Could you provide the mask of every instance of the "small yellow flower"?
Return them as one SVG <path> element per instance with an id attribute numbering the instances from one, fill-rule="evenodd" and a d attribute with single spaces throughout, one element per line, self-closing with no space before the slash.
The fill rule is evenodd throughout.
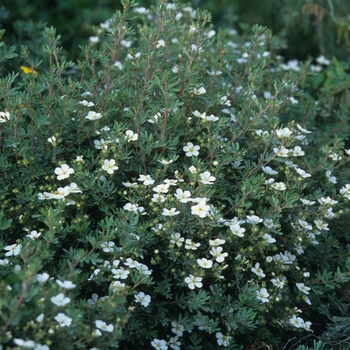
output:
<path id="1" fill-rule="evenodd" d="M 25 74 L 37 74 L 37 72 L 31 68 L 29 67 L 24 66 L 20 66 L 20 68 L 23 72 Z"/>

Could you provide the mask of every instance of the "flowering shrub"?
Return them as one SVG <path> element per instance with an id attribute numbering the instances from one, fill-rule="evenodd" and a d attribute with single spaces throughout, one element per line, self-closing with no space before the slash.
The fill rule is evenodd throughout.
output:
<path id="1" fill-rule="evenodd" d="M 323 332 L 322 324 L 341 302 L 343 286 L 349 279 L 346 245 L 349 236 L 341 225 L 349 218 L 350 181 L 346 172 L 350 154 L 342 139 L 328 129 L 328 140 L 322 140 L 317 130 L 317 118 L 327 100 L 316 100 L 303 89 L 314 70 L 309 64 L 285 63 L 277 56 L 279 40 L 263 27 L 255 26 L 252 33 L 239 36 L 235 30 L 214 31 L 209 27 L 210 13 L 159 1 L 154 9 L 140 8 L 125 0 L 124 10 L 102 25 L 91 44 L 82 47 L 83 58 L 75 64 L 61 57 L 54 28 L 46 28 L 45 61 L 34 60 L 24 46 L 19 54 L 28 70 L 5 74 L 0 80 L 1 102 L 1 204 L 0 308 L 2 345 L 11 348 L 59 349 L 63 341 L 66 349 L 214 349 L 218 348 L 237 349 L 252 343 L 281 346 L 289 340 Z M 3 43 L 0 60 L 12 59 L 17 53 Z M 334 119 L 347 117 L 337 112 Z"/>

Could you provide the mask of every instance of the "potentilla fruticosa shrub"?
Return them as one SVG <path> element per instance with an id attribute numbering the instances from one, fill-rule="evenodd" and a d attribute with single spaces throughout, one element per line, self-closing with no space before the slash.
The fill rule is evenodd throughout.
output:
<path id="1" fill-rule="evenodd" d="M 152 9 L 136 7 L 133 2 L 123 1 L 124 9 L 99 27 L 82 50 L 82 58 L 77 63 L 69 62 L 60 54 L 59 39 L 53 28 L 45 28 L 45 60 L 32 60 L 28 48 L 1 47 L 1 60 L 10 59 L 18 52 L 23 65 L 0 80 L 1 98 L 0 219 L 1 239 L 0 300 L 1 342 L 5 348 L 64 349 L 239 349 L 254 342 L 281 346 L 290 339 L 321 332 L 320 321 L 327 312 L 328 296 L 338 291 L 349 280 L 342 250 L 340 220 L 348 217 L 347 207 L 350 196 L 350 182 L 345 171 L 350 152 L 339 137 L 334 136 L 320 146 L 315 137 L 315 119 L 323 105 L 304 92 L 301 86 L 314 69 L 307 64 L 285 63 L 276 55 L 279 40 L 262 27 L 254 26 L 252 34 L 239 37 L 234 29 L 214 31 L 210 26 L 210 13 L 161 1 Z"/>

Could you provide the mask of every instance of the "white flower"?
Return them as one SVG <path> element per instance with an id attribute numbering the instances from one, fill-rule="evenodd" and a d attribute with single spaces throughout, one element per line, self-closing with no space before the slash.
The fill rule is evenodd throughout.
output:
<path id="1" fill-rule="evenodd" d="M 98 320 L 96 320 L 95 323 L 96 327 L 101 330 L 107 332 L 112 332 L 114 328 L 114 325 L 112 324 L 107 325 L 104 321 Z"/>
<path id="2" fill-rule="evenodd" d="M 282 289 L 285 283 L 285 279 L 286 281 L 285 277 L 284 279 L 275 278 L 277 279 L 271 279 L 271 281 L 274 285 L 275 286 L 280 289 Z"/>
<path id="3" fill-rule="evenodd" d="M 300 146 L 295 146 L 293 150 L 292 149 L 293 155 L 293 156 L 297 157 L 304 156 L 305 154 L 305 153 L 301 148 Z"/>
<path id="4" fill-rule="evenodd" d="M 145 295 L 145 293 L 143 292 L 139 292 L 138 294 L 134 295 L 135 300 L 137 303 L 141 303 L 142 306 L 146 307 L 150 304 L 151 300 L 151 299 L 150 295 Z"/>
<path id="5" fill-rule="evenodd" d="M 9 260 L 7 259 L 0 259 L 0 266 L 7 266 L 9 264 Z"/>
<path id="6" fill-rule="evenodd" d="M 170 185 L 168 184 L 161 184 L 157 185 L 157 186 L 153 188 L 153 191 L 159 193 L 167 193 Z"/>
<path id="7" fill-rule="evenodd" d="M 181 337 L 183 335 L 184 327 L 181 325 L 176 321 L 172 321 L 171 324 L 173 328 L 170 330 L 178 336 Z"/>
<path id="8" fill-rule="evenodd" d="M 337 161 L 342 159 L 343 158 L 339 155 L 335 153 L 330 153 L 329 156 L 333 161 Z"/>
<path id="9" fill-rule="evenodd" d="M 36 343 L 35 346 L 34 350 L 50 350 L 49 346 L 47 345 L 43 345 Z"/>
<path id="10" fill-rule="evenodd" d="M 89 107 L 91 107 L 95 105 L 93 102 L 89 102 L 85 100 L 81 101 L 78 102 L 84 106 Z"/>
<path id="11" fill-rule="evenodd" d="M 113 292 L 117 292 L 123 290 L 126 286 L 126 284 L 124 283 L 119 282 L 121 281 L 116 281 L 112 283 L 111 282 L 110 288 L 111 288 Z"/>
<path id="12" fill-rule="evenodd" d="M 259 263 L 256 263 L 254 268 L 253 266 L 251 269 L 252 273 L 253 272 L 260 277 L 262 277 L 262 278 L 266 276 L 261 268 Z"/>
<path id="13" fill-rule="evenodd" d="M 311 177 L 311 174 L 307 173 L 303 170 L 299 168 L 295 168 L 295 169 L 300 176 L 304 178 Z"/>
<path id="14" fill-rule="evenodd" d="M 287 64 L 280 64 L 281 68 L 285 70 L 299 71 L 300 70 L 299 61 L 295 59 L 288 61 Z"/>
<path id="15" fill-rule="evenodd" d="M 212 114 L 210 116 L 206 116 L 206 120 L 209 121 L 215 122 L 216 121 L 220 119 Z"/>
<path id="16" fill-rule="evenodd" d="M 205 259 L 207 258 L 203 258 L 201 259 L 197 259 L 197 263 L 203 268 L 211 268 L 213 264 L 214 263 L 210 260 Z"/>
<path id="17" fill-rule="evenodd" d="M 163 39 L 161 39 L 159 40 L 158 41 L 156 45 L 156 48 L 165 47 L 165 41 Z"/>
<path id="18" fill-rule="evenodd" d="M 240 225 L 239 224 L 229 225 L 231 231 L 232 231 L 233 234 L 239 237 L 244 237 L 244 235 L 245 229 L 240 227 Z"/>
<path id="19" fill-rule="evenodd" d="M 127 211 L 131 211 L 137 213 L 138 207 L 138 205 L 136 204 L 128 203 L 124 205 L 123 208 L 123 209 Z"/>
<path id="20" fill-rule="evenodd" d="M 205 171 L 205 172 L 200 174 L 201 179 L 200 181 L 204 184 L 208 184 L 210 185 L 214 183 L 212 182 L 216 180 L 216 179 L 213 175 L 212 177 L 209 171 Z"/>
<path id="21" fill-rule="evenodd" d="M 285 128 L 277 130 L 276 129 L 276 133 L 279 138 L 289 138 L 287 137 L 291 136 L 292 132 L 289 128 L 285 127 Z"/>
<path id="22" fill-rule="evenodd" d="M 111 160 L 106 159 L 105 161 L 104 159 L 104 165 L 102 167 L 103 170 L 107 171 L 108 174 L 113 174 L 114 172 L 115 171 L 119 169 L 118 166 L 115 165 L 115 160 L 113 159 L 109 159 Z"/>
<path id="23" fill-rule="evenodd" d="M 179 188 L 175 191 L 177 192 L 173 195 L 182 203 L 186 203 L 190 200 L 191 194 L 190 192 L 186 190 L 184 191 L 181 189 Z"/>
<path id="24" fill-rule="evenodd" d="M 167 350 L 168 348 L 167 344 L 166 346 L 166 341 L 162 339 L 163 340 L 155 339 L 151 342 L 151 344 L 155 349 L 160 350 Z"/>
<path id="25" fill-rule="evenodd" d="M 154 184 L 155 181 L 152 179 L 150 175 L 140 175 L 138 181 L 144 182 L 143 183 L 145 186 Z"/>
<path id="26" fill-rule="evenodd" d="M 51 137 L 46 140 L 53 145 L 56 145 L 56 137 L 54 136 Z"/>
<path id="27" fill-rule="evenodd" d="M 315 223 L 317 228 L 320 230 L 324 230 L 328 231 L 329 230 L 328 225 L 328 223 L 326 223 L 321 219 L 317 219 L 319 220 L 314 220 Z"/>
<path id="28" fill-rule="evenodd" d="M 170 186 L 176 186 L 178 181 L 179 181 L 178 179 L 174 180 L 176 179 L 166 179 L 165 178 L 164 183 Z M 175 172 L 175 178 L 176 176 L 176 170 Z"/>
<path id="29" fill-rule="evenodd" d="M 200 277 L 195 277 L 195 276 L 191 274 L 183 280 L 188 284 L 188 288 L 192 289 L 192 290 L 196 288 L 194 287 L 201 288 L 203 286 L 201 282 L 202 280 L 202 278 Z"/>
<path id="30" fill-rule="evenodd" d="M 51 299 L 50 299 L 52 303 L 58 306 L 64 306 L 68 304 L 72 300 L 68 297 L 65 297 L 63 293 L 59 293 L 58 295 L 51 297 Z"/>
<path id="31" fill-rule="evenodd" d="M 107 150 L 107 148 L 108 148 L 106 143 L 104 139 L 100 139 L 102 140 L 94 140 L 94 144 L 95 148 L 101 150 L 99 149 L 103 149 Z"/>
<path id="32" fill-rule="evenodd" d="M 73 282 L 67 280 L 63 282 L 58 279 L 57 278 L 56 282 L 61 288 L 68 289 L 73 289 L 77 286 L 76 285 L 72 283 Z"/>
<path id="33" fill-rule="evenodd" d="M 214 258 L 215 256 L 216 261 L 220 263 L 221 262 L 223 262 L 228 255 L 229 254 L 225 252 L 221 252 L 223 251 L 223 248 L 219 246 L 220 247 L 213 247 L 210 252 L 210 253 Z"/>
<path id="34" fill-rule="evenodd" d="M 256 292 L 257 294 L 257 299 L 261 300 L 263 304 L 264 303 L 269 302 L 269 293 L 268 293 L 266 288 L 263 288 Z"/>
<path id="35" fill-rule="evenodd" d="M 271 229 L 275 227 L 274 223 L 272 219 L 264 219 L 264 226 L 268 228 L 269 229 Z"/>
<path id="36" fill-rule="evenodd" d="M 210 246 L 214 246 L 214 247 L 224 244 L 226 241 L 222 239 L 218 238 L 214 240 L 209 240 L 209 242 Z"/>
<path id="37" fill-rule="evenodd" d="M 290 167 L 291 168 L 297 168 L 298 166 L 291 161 L 285 161 L 286 166 Z"/>
<path id="38" fill-rule="evenodd" d="M 130 130 L 127 130 L 125 133 L 125 139 L 128 141 L 126 142 L 135 141 L 138 139 L 138 134 L 137 134 Z"/>
<path id="39" fill-rule="evenodd" d="M 191 214 L 199 216 L 201 218 L 205 218 L 208 214 L 210 210 L 210 206 L 206 204 L 206 201 L 204 200 L 200 200 L 198 204 L 193 206 L 191 206 Z"/>
<path id="40" fill-rule="evenodd" d="M 223 95 L 220 99 L 220 103 L 222 104 L 230 107 L 231 106 L 231 102 L 226 95 L 224 97 Z"/>
<path id="41" fill-rule="evenodd" d="M 194 88 L 192 92 L 192 93 L 196 95 L 201 95 L 206 93 L 206 89 L 203 87 L 198 88 L 200 89 Z"/>
<path id="42" fill-rule="evenodd" d="M 233 338 L 230 336 L 224 336 L 221 332 L 217 332 L 216 335 L 218 345 L 222 345 L 226 347 L 229 345 L 230 341 Z"/>
<path id="43" fill-rule="evenodd" d="M 312 304 L 309 298 L 305 295 L 303 295 L 303 299 L 307 304 L 312 305 Z"/>
<path id="44" fill-rule="evenodd" d="M 74 183 L 72 183 L 69 185 L 70 189 L 70 193 L 82 193 L 82 190 L 78 187 L 76 183 L 72 182 Z"/>
<path id="45" fill-rule="evenodd" d="M 197 250 L 197 248 L 201 245 L 200 243 L 196 243 L 190 239 L 186 239 L 185 244 L 185 249 Z"/>
<path id="46" fill-rule="evenodd" d="M 166 209 L 168 208 L 163 208 L 163 210 L 162 215 L 167 216 L 174 216 L 179 214 L 180 212 L 181 211 L 177 211 L 176 208 Z"/>
<path id="47" fill-rule="evenodd" d="M 41 235 L 41 233 L 36 231 L 37 230 L 34 230 L 29 233 L 31 234 L 25 235 L 28 237 L 32 239 L 33 240 L 37 238 Z"/>
<path id="48" fill-rule="evenodd" d="M 259 136 L 263 135 L 264 137 L 264 135 L 268 136 L 270 134 L 266 131 L 264 131 L 260 129 L 261 130 L 256 130 L 255 133 Z"/>
<path id="49" fill-rule="evenodd" d="M 262 170 L 267 174 L 271 176 L 274 175 L 278 174 L 279 173 L 271 168 L 272 167 L 267 166 L 266 167 L 262 167 Z"/>
<path id="50" fill-rule="evenodd" d="M 297 288 L 302 292 L 306 294 L 309 294 L 309 290 L 311 290 L 311 288 L 304 285 L 304 283 L 296 283 Z"/>
<path id="51" fill-rule="evenodd" d="M 95 305 L 98 300 L 99 297 L 97 293 L 93 293 L 91 299 L 90 297 L 87 301 L 87 303 L 90 305 Z"/>
<path id="52" fill-rule="evenodd" d="M 59 187 L 56 191 L 52 196 L 52 198 L 57 199 L 62 199 L 69 195 L 70 191 L 70 187 L 68 186 L 63 187 Z"/>
<path id="53" fill-rule="evenodd" d="M 146 14 L 150 11 L 144 7 L 136 7 L 135 9 L 134 7 L 134 12 L 141 14 Z"/>
<path id="54" fill-rule="evenodd" d="M 182 237 L 181 237 L 180 233 L 173 233 L 171 236 L 171 237 L 170 243 L 173 244 L 178 245 L 176 246 L 180 247 L 184 244 L 181 243 L 184 242 L 184 238 Z"/>
<path id="55" fill-rule="evenodd" d="M 101 113 L 97 113 L 93 111 L 89 111 L 88 115 L 84 117 L 89 120 L 97 120 L 101 118 L 102 118 L 102 114 Z"/>
<path id="56" fill-rule="evenodd" d="M 287 188 L 286 187 L 284 183 L 282 182 L 274 182 L 276 183 L 272 183 L 271 186 L 272 187 L 276 190 L 283 191 Z"/>
<path id="57" fill-rule="evenodd" d="M 158 160 L 158 162 L 164 165 L 168 165 L 174 162 L 174 160 L 169 160 L 169 161 L 164 159 L 162 160 Z"/>
<path id="58" fill-rule="evenodd" d="M 37 274 L 37 281 L 41 284 L 45 282 L 49 279 L 50 275 L 45 272 L 41 274 Z"/>
<path id="59" fill-rule="evenodd" d="M 215 75 L 215 76 L 223 74 L 222 73 L 222 71 L 217 70 L 219 71 L 208 71 L 207 69 L 207 73 L 210 75 Z"/>
<path id="60" fill-rule="evenodd" d="M 328 181 L 334 184 L 338 183 L 337 182 L 337 180 L 335 176 L 331 176 L 332 172 L 329 170 L 327 171 L 326 172 L 326 176 L 328 179 Z"/>
<path id="61" fill-rule="evenodd" d="M 341 188 L 339 192 L 348 199 L 350 199 L 350 184 L 347 184 Z"/>
<path id="62" fill-rule="evenodd" d="M 193 174 L 197 173 L 197 170 L 194 166 L 190 166 L 189 169 L 189 171 Z"/>
<path id="63" fill-rule="evenodd" d="M 46 192 L 42 193 L 38 193 L 38 199 L 40 200 L 44 200 L 53 199 L 54 197 L 54 195 L 50 193 Z"/>
<path id="64" fill-rule="evenodd" d="M 136 266 L 136 268 L 141 274 L 146 275 L 150 275 L 152 274 L 152 270 L 149 270 L 148 266 L 144 264 L 139 264 L 141 265 Z"/>
<path id="65" fill-rule="evenodd" d="M 206 112 L 201 113 L 196 110 L 197 111 L 192 112 L 192 114 L 201 119 L 203 119 L 209 121 L 215 121 L 219 120 L 219 118 L 213 115 L 208 116 L 207 117 Z"/>
<path id="66" fill-rule="evenodd" d="M 326 198 L 322 197 L 317 201 L 322 205 L 334 205 L 338 203 L 336 200 L 332 200 L 329 196 Z"/>
<path id="67" fill-rule="evenodd" d="M 263 237 L 266 241 L 268 243 L 275 243 L 276 241 L 277 240 L 270 235 L 266 233 L 263 235 Z"/>
<path id="68" fill-rule="evenodd" d="M 307 322 L 304 322 L 304 329 L 307 331 L 311 331 L 310 326 L 313 324 L 309 321 L 305 321 Z"/>
<path id="69" fill-rule="evenodd" d="M 35 320 L 37 323 L 41 323 L 42 322 L 44 318 L 44 314 L 42 313 L 36 317 Z"/>
<path id="70" fill-rule="evenodd" d="M 306 199 L 299 199 L 301 200 L 303 204 L 307 205 L 311 205 L 315 204 L 315 201 L 310 201 Z"/>
<path id="71" fill-rule="evenodd" d="M 161 203 L 165 202 L 166 199 L 167 198 L 162 195 L 158 193 L 154 193 L 156 194 L 153 194 L 151 201 L 157 203 Z"/>
<path id="72" fill-rule="evenodd" d="M 4 247 L 4 250 L 6 250 L 9 252 L 5 253 L 5 256 L 16 256 L 20 254 L 22 246 L 21 244 L 14 244 L 12 245 L 11 245 Z"/>
<path id="73" fill-rule="evenodd" d="M 298 124 L 297 125 L 298 129 L 303 133 L 311 133 L 311 131 L 309 131 L 303 128 Z"/>
<path id="74" fill-rule="evenodd" d="M 54 171 L 57 176 L 57 179 L 60 180 L 67 178 L 73 173 L 74 173 L 74 169 L 70 168 L 67 164 L 64 164 L 60 167 L 56 167 L 55 171 Z"/>
<path id="75" fill-rule="evenodd" d="M 122 183 L 125 187 L 132 188 L 136 187 L 137 185 L 137 183 L 136 182 L 132 183 L 128 182 L 122 182 Z"/>
<path id="76" fill-rule="evenodd" d="M 316 58 L 317 63 L 325 65 L 329 65 L 331 62 L 330 60 L 326 59 L 324 55 L 321 55 Z"/>
<path id="77" fill-rule="evenodd" d="M 129 53 L 127 54 L 127 58 L 130 59 L 136 59 L 140 57 L 141 56 L 141 52 L 137 52 L 136 54 L 134 53 L 129 54 L 131 53 Z"/>
<path id="78" fill-rule="evenodd" d="M 89 42 L 93 44 L 96 43 L 100 42 L 99 41 L 99 37 L 97 36 L 90 36 L 89 38 Z"/>
<path id="79" fill-rule="evenodd" d="M 131 259 L 132 258 L 128 258 L 127 258 L 125 263 L 124 261 L 124 265 L 128 266 L 130 268 L 135 268 L 141 264 L 135 260 Z"/>
<path id="80" fill-rule="evenodd" d="M 8 112 L 0 112 L 0 123 L 3 123 L 9 120 L 10 120 L 10 113 Z"/>
<path id="81" fill-rule="evenodd" d="M 183 149 L 186 153 L 187 158 L 188 157 L 197 156 L 199 155 L 198 149 L 199 151 L 200 147 L 201 146 L 195 145 L 192 144 L 194 143 L 188 142 L 186 146 L 183 147 Z"/>
<path id="82" fill-rule="evenodd" d="M 289 323 L 295 327 L 298 328 L 304 328 L 304 320 L 302 318 L 298 317 L 295 315 L 294 314 L 292 318 L 290 318 Z"/>
<path id="83" fill-rule="evenodd" d="M 176 337 L 171 337 L 169 340 L 169 344 L 172 349 L 176 350 L 180 350 L 181 341 L 180 343 L 178 340 L 178 336 L 174 336 Z"/>
<path id="84" fill-rule="evenodd" d="M 288 157 L 290 150 L 287 149 L 283 146 L 279 147 L 281 148 L 274 148 L 273 150 L 276 155 L 277 153 L 277 156 L 284 157 Z"/>
<path id="85" fill-rule="evenodd" d="M 31 340 L 28 340 L 26 341 L 22 339 L 18 338 L 14 338 L 13 340 L 15 344 L 21 347 L 28 348 L 34 348 L 35 346 L 35 342 Z"/>
<path id="86" fill-rule="evenodd" d="M 257 224 L 263 222 L 263 219 L 262 219 L 255 215 L 250 215 L 252 216 L 246 216 L 247 220 L 247 223 L 253 224 Z"/>
<path id="87" fill-rule="evenodd" d="M 112 241 L 109 241 L 108 243 L 107 241 L 100 244 L 100 245 L 103 249 L 104 252 L 112 252 L 113 250 L 113 246 L 116 244 Z"/>
<path id="88" fill-rule="evenodd" d="M 117 279 L 126 279 L 130 273 L 130 271 L 125 269 L 122 267 L 118 268 L 120 269 L 112 269 L 111 272 L 112 272 L 114 276 L 113 277 Z"/>

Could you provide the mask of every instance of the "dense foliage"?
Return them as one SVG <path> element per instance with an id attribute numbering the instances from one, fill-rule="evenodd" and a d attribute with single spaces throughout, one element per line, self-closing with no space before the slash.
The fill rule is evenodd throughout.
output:
<path id="1" fill-rule="evenodd" d="M 37 43 L 17 48 L 1 42 L 0 55 L 3 69 L 0 81 L 0 176 L 1 180 L 0 241 L 0 335 L 3 348 L 61 349 L 63 342 L 66 349 L 197 349 L 278 348 L 291 349 L 302 343 L 309 345 L 326 331 L 326 325 L 347 304 L 350 262 L 348 258 L 350 181 L 348 171 L 350 152 L 346 139 L 349 133 L 348 107 L 338 95 L 343 89 L 330 93 L 341 79 L 347 79 L 346 64 L 318 57 L 315 65 L 294 60 L 286 62 L 278 54 L 283 41 L 266 28 L 256 26 L 240 35 L 233 29 L 213 31 L 209 12 L 161 1 L 153 8 L 138 7 L 131 1 L 123 0 L 124 10 L 102 23 L 86 44 L 81 46 L 81 56 L 77 62 L 67 61 L 59 45 L 60 37 L 53 27 L 45 28 Z"/>

